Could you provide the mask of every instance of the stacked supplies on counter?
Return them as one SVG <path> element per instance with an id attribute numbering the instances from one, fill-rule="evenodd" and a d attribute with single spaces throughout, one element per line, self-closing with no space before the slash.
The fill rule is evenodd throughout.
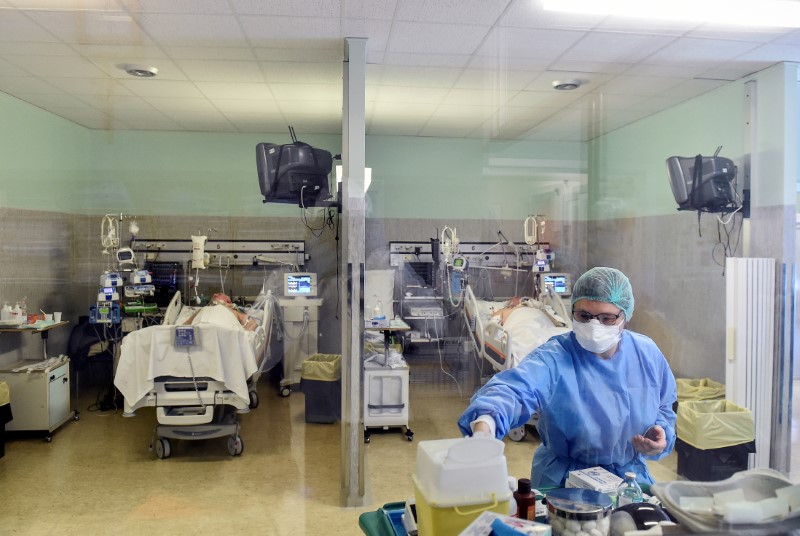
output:
<path id="1" fill-rule="evenodd" d="M 570 488 L 580 488 L 593 490 L 613 496 L 615 495 L 618 487 L 623 479 L 601 467 L 593 467 L 593 468 L 571 471 L 568 476 L 565 487 Z"/>

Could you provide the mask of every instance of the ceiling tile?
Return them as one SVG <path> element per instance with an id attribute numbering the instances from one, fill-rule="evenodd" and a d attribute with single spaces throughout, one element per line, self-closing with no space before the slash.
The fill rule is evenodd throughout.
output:
<path id="1" fill-rule="evenodd" d="M 337 103 L 340 109 L 343 96 L 343 90 L 341 85 L 313 84 L 284 84 L 277 83 L 273 84 L 268 84 L 274 98 L 279 101 L 288 101 L 292 102 L 303 101 L 324 101 L 333 103 Z"/>
<path id="2" fill-rule="evenodd" d="M 7 0 L 8 4 L 20 9 L 47 10 L 82 11 L 92 10 L 105 11 L 114 11 L 120 9 L 115 0 Z"/>
<path id="3" fill-rule="evenodd" d="M 612 76 L 607 74 L 566 71 L 546 71 L 538 75 L 534 81 L 524 89 L 534 91 L 544 91 L 562 95 L 573 93 L 582 93 L 594 90 L 612 78 Z M 570 91 L 558 91 L 553 88 L 553 81 L 564 81 L 567 80 L 579 80 L 584 84 L 577 89 Z"/>
<path id="4" fill-rule="evenodd" d="M 264 82 L 264 77 L 258 62 L 252 61 L 195 60 L 177 60 L 177 67 L 190 79 L 199 82 Z"/>
<path id="5" fill-rule="evenodd" d="M 461 68 L 465 66 L 469 63 L 471 56 L 466 54 L 455 55 L 453 54 L 432 54 L 416 53 L 418 54 L 404 53 L 388 52 L 384 55 L 383 64 L 388 65 L 418 66 L 423 67 L 442 67 Z"/>
<path id="6" fill-rule="evenodd" d="M 308 17 L 324 17 L 338 19 L 342 8 L 342 0 L 318 0 L 308 1 L 286 0 L 271 0 L 267 2 L 263 0 L 230 0 L 231 5 L 238 14 L 253 15 Z"/>
<path id="7" fill-rule="evenodd" d="M 359 37 L 368 39 L 367 46 L 367 51 L 384 51 L 386 50 L 389 37 L 392 27 L 391 21 L 364 19 L 345 19 L 341 24 L 341 35 L 355 38 Z"/>
<path id="8" fill-rule="evenodd" d="M 553 61 L 561 57 L 566 50 L 584 36 L 586 32 L 567 30 L 516 28 L 507 28 L 499 27 L 493 29 L 476 54 L 480 56 L 486 56 L 498 58 L 521 58 Z"/>
<path id="9" fill-rule="evenodd" d="M 260 67 L 262 74 L 262 78 L 271 83 L 295 83 L 300 84 L 311 83 L 333 85 L 342 85 L 343 67 L 341 63 L 317 63 L 303 62 L 299 63 L 281 62 L 261 62 Z"/>
<path id="10" fill-rule="evenodd" d="M 612 74 L 619 74 L 631 68 L 633 64 L 629 63 L 614 63 L 591 61 L 569 60 L 558 59 L 550 64 L 548 71 L 582 72 L 589 74 L 595 73 Z"/>
<path id="11" fill-rule="evenodd" d="M 124 116 L 127 117 L 134 114 L 153 111 L 153 107 L 148 103 L 139 97 L 112 95 L 105 96 L 99 95 L 80 96 L 82 101 L 96 109 L 101 110 L 105 113 L 118 117 Z"/>
<path id="12" fill-rule="evenodd" d="M 30 76 L 30 73 L 18 66 L 5 60 L 0 59 L 0 78 L 13 76 L 16 77 L 23 77 Z"/>
<path id="13" fill-rule="evenodd" d="M 715 24 L 705 24 L 685 34 L 685 37 L 692 37 L 744 41 L 750 41 L 762 43 L 768 42 L 783 34 L 787 30 L 784 28 L 767 28 L 761 27 L 759 28 L 743 26 L 731 26 Z"/>
<path id="14" fill-rule="evenodd" d="M 680 36 L 698 27 L 699 23 L 693 22 L 669 21 L 652 19 L 652 20 L 631 17 L 613 16 L 608 16 L 595 27 L 594 30 L 607 31 L 627 32 L 641 34 L 654 34 Z"/>
<path id="15" fill-rule="evenodd" d="M 694 64 L 711 64 L 716 65 L 737 57 L 757 47 L 757 43 L 738 41 L 729 41 L 693 38 L 683 38 L 666 46 L 646 59 L 647 64 L 677 64 L 681 63 Z"/>
<path id="16" fill-rule="evenodd" d="M 62 91 L 52 84 L 40 78 L 29 76 L 6 76 L 0 75 L 0 91 L 19 98 L 25 101 L 25 96 L 39 94 L 52 94 L 65 95 Z"/>
<path id="17" fill-rule="evenodd" d="M 493 106 L 495 109 L 507 103 L 509 99 L 517 93 L 516 91 L 495 89 L 488 90 L 474 89 L 452 89 L 442 101 L 442 105 L 457 106 Z"/>
<path id="18" fill-rule="evenodd" d="M 238 22 L 234 16 L 224 15 L 159 14 L 149 13 L 144 13 L 137 16 L 141 27 L 160 44 L 182 46 L 207 46 L 234 47 L 241 46 L 244 38 Z"/>
<path id="19" fill-rule="evenodd" d="M 469 136 L 472 132 L 483 124 L 483 121 L 473 118 L 465 118 L 457 118 L 439 119 L 435 122 L 429 122 L 419 131 L 418 136 L 453 138 L 464 138 Z"/>
<path id="20" fill-rule="evenodd" d="M 0 52 L 3 56 L 8 55 L 24 55 L 47 56 L 68 56 L 77 57 L 79 54 L 68 45 L 60 43 L 46 42 L 3 42 L 0 38 Z"/>
<path id="21" fill-rule="evenodd" d="M 8 60 L 15 65 L 36 76 L 45 77 L 54 77 L 59 78 L 63 77 L 80 78 L 103 78 L 104 74 L 100 69 L 89 61 L 79 57 L 60 57 L 55 61 L 49 57 L 45 56 L 28 56 L 19 55 L 15 56 L 9 56 Z"/>
<path id="22" fill-rule="evenodd" d="M 502 92 L 512 90 L 521 90 L 528 86 L 540 73 L 532 71 L 500 70 L 476 69 L 466 69 L 453 86 L 457 88 L 474 89 L 481 89 L 485 91 L 498 91 Z"/>
<path id="23" fill-rule="evenodd" d="M 37 24 L 29 19 L 23 12 L 16 11 L 9 9 L 2 9 L 0 12 L 0 43 L 9 41 L 36 42 L 58 42 L 57 38 Z"/>
<path id="24" fill-rule="evenodd" d="M 205 96 L 210 99 L 235 99 L 268 100 L 272 98 L 272 94 L 267 84 L 263 83 L 230 83 L 208 82 L 199 82 L 196 86 Z"/>
<path id="25" fill-rule="evenodd" d="M 579 99 L 584 93 L 579 92 L 579 90 L 571 91 L 558 91 L 551 89 L 548 91 L 522 91 L 516 94 L 508 101 L 507 105 L 513 107 L 544 107 L 551 108 L 555 107 L 560 108 L 565 106 Z"/>
<path id="26" fill-rule="evenodd" d="M 338 19 L 330 19 L 315 17 L 285 17 L 263 16 L 249 16 L 241 15 L 239 19 L 245 34 L 252 46 L 262 48 L 326 48 L 342 50 L 341 33 Z"/>
<path id="27" fill-rule="evenodd" d="M 586 35 L 559 58 L 561 60 L 607 62 L 611 63 L 618 62 L 637 63 L 674 40 L 674 36 L 646 35 L 616 32 L 591 32 Z"/>
<path id="28" fill-rule="evenodd" d="M 796 62 L 800 61 L 800 45 L 770 43 L 762 45 L 747 52 L 735 58 L 736 62 L 742 61 L 745 62 L 762 62 L 765 64 L 771 64 L 783 61 L 792 61 Z"/>
<path id="29" fill-rule="evenodd" d="M 23 97 L 25 101 L 54 113 L 59 113 L 55 110 L 65 109 L 80 110 L 78 109 L 91 110 L 96 110 L 86 103 L 75 97 L 61 93 L 43 93 L 41 94 L 28 94 Z"/>
<path id="30" fill-rule="evenodd" d="M 729 82 L 722 80 L 693 79 L 682 83 L 667 90 L 662 93 L 663 96 L 683 97 L 687 99 L 695 97 L 726 84 Z"/>
<path id="31" fill-rule="evenodd" d="M 486 105 L 480 106 L 460 105 L 440 104 L 431 116 L 434 121 L 445 119 L 454 119 L 463 118 L 470 121 L 477 120 L 481 123 L 496 113 L 499 105 Z"/>
<path id="32" fill-rule="evenodd" d="M 454 83 L 458 78 L 461 72 L 461 69 L 438 67 L 384 66 L 380 79 L 382 85 L 397 86 L 445 87 L 452 87 Z"/>
<path id="33" fill-rule="evenodd" d="M 704 66 L 695 66 L 678 64 L 670 65 L 659 65 L 644 63 L 640 63 L 630 67 L 625 73 L 627 75 L 653 76 L 660 77 L 676 77 L 691 78 L 699 75 L 707 70 Z"/>
<path id="34" fill-rule="evenodd" d="M 141 45 L 148 45 L 152 44 L 148 36 L 144 34 L 131 16 L 122 11 L 79 11 L 75 12 L 63 11 L 27 11 L 27 16 L 64 42 L 71 43 L 94 44 L 126 44 L 135 43 Z"/>
<path id="35" fill-rule="evenodd" d="M 391 20 L 394 16 L 396 8 L 397 0 L 346 0 L 343 5 L 345 18 L 359 18 L 374 19 Z"/>
<path id="36" fill-rule="evenodd" d="M 483 40 L 490 27 L 477 25 L 460 25 L 437 23 L 398 21 L 393 26 L 392 32 L 386 52 L 448 54 L 472 54 Z"/>
<path id="37" fill-rule="evenodd" d="M 317 48 L 313 49 L 305 48 L 255 48 L 254 52 L 257 59 L 263 61 L 285 62 L 306 63 L 304 62 L 319 63 L 337 63 L 341 65 L 343 58 L 343 50 L 341 46 L 340 48 Z"/>
<path id="38" fill-rule="evenodd" d="M 185 81 L 176 81 L 152 79 L 151 80 L 141 79 L 125 79 L 120 82 L 135 95 L 147 98 L 153 97 L 166 98 L 184 98 L 191 99 L 202 98 L 203 94 L 199 91 L 196 85 L 191 82 Z"/>
<path id="39" fill-rule="evenodd" d="M 212 99 L 212 104 L 223 113 L 227 116 L 234 116 L 250 114 L 256 116 L 262 116 L 279 114 L 279 109 L 276 101 L 269 99 Z"/>
<path id="40" fill-rule="evenodd" d="M 131 92 L 117 80 L 106 78 L 51 78 L 52 83 L 62 90 L 73 95 L 90 96 L 130 96 Z"/>
<path id="41" fill-rule="evenodd" d="M 685 78 L 669 77 L 651 77 L 627 75 L 620 75 L 602 84 L 599 88 L 594 90 L 607 94 L 609 93 L 623 95 L 635 95 L 650 96 L 658 94 L 685 81 Z"/>
<path id="42" fill-rule="evenodd" d="M 216 0 L 117 0 L 122 7 L 128 11 L 134 13 L 142 13 L 146 12 L 155 13 L 203 14 L 229 14 L 233 12 L 227 2 Z"/>
<path id="43" fill-rule="evenodd" d="M 240 46 L 236 47 L 213 47 L 195 46 L 191 47 L 177 46 L 162 46 L 161 48 L 168 57 L 174 60 L 218 60 L 247 61 L 256 60 L 257 56 L 252 49 Z"/>
<path id="44" fill-rule="evenodd" d="M 287 130 L 286 122 L 280 117 L 261 117 L 251 114 L 225 114 L 225 116 L 230 123 L 232 123 L 239 132 L 256 133 L 262 133 L 283 132 Z"/>
<path id="45" fill-rule="evenodd" d="M 445 88 L 425 88 L 411 87 L 381 86 L 378 91 L 377 98 L 377 102 L 414 104 L 419 103 L 437 104 L 441 102 L 449 90 Z"/>
<path id="46" fill-rule="evenodd" d="M 732 81 L 741 79 L 764 69 L 774 64 L 773 62 L 753 61 L 738 61 L 738 59 L 733 61 L 724 63 L 714 68 L 706 70 L 696 78 L 716 79 Z"/>
<path id="47" fill-rule="evenodd" d="M 401 21 L 434 22 L 472 24 L 476 21 L 483 21 L 490 24 L 495 22 L 508 6 L 511 0 L 440 0 L 433 2 L 429 0 L 398 0 L 395 19 Z"/>
<path id="48" fill-rule="evenodd" d="M 88 44 L 76 43 L 70 45 L 78 54 L 86 58 L 103 58 L 115 60 L 119 62 L 134 63 L 148 63 L 152 61 L 166 59 L 167 57 L 160 47 L 152 45 L 124 44 Z"/>
<path id="49" fill-rule="evenodd" d="M 504 55 L 486 56 L 475 55 L 468 64 L 469 69 L 482 69 L 504 71 L 504 70 L 541 72 L 547 69 L 551 65 L 552 60 L 524 58 L 511 58 Z"/>
<path id="50" fill-rule="evenodd" d="M 164 97 L 148 97 L 144 100 L 154 108 L 177 120 L 177 116 L 182 116 L 188 113 L 219 113 L 219 111 L 214 107 L 210 101 L 204 98 L 186 98 Z"/>

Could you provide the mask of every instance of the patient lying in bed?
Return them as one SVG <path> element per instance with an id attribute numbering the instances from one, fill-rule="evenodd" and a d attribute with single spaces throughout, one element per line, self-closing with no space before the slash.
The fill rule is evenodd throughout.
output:
<path id="1" fill-rule="evenodd" d="M 236 309 L 231 300 L 226 294 L 218 293 L 213 295 L 209 304 L 193 314 L 189 318 L 182 323 L 186 325 L 212 324 L 235 329 L 243 328 L 247 331 L 255 331 L 259 324 L 252 318 Z"/>
<path id="2" fill-rule="evenodd" d="M 499 323 L 511 337 L 511 341 L 509 349 L 509 367 L 515 366 L 534 349 L 545 342 L 551 337 L 569 330 L 557 315 L 553 314 L 539 302 L 527 297 L 510 299 L 506 307 L 492 312 L 491 321 Z"/>

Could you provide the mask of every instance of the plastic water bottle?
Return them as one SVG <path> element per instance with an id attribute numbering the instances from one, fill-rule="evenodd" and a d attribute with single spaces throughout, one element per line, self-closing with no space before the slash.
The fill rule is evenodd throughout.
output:
<path id="1" fill-rule="evenodd" d="M 641 488 L 636 480 L 636 473 L 632 472 L 626 472 L 624 480 L 617 488 L 617 508 L 629 504 L 643 502 L 643 496 Z"/>

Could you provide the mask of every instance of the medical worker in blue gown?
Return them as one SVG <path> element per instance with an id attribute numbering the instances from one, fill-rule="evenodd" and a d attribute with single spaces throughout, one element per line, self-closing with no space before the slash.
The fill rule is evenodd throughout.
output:
<path id="1" fill-rule="evenodd" d="M 626 471 L 635 471 L 638 482 L 653 483 L 644 459 L 656 460 L 669 455 L 675 443 L 675 414 L 672 407 L 676 399 L 676 383 L 665 357 L 649 337 L 624 329 L 634 310 L 634 298 L 629 280 L 621 271 L 612 268 L 596 267 L 583 274 L 574 284 L 572 297 L 573 331 L 554 337 L 533 351 L 515 368 L 498 373 L 472 397 L 470 405 L 457 422 L 464 435 L 487 435 L 503 439 L 511 429 L 524 425 L 536 411 L 541 413 L 537 425 L 542 442 L 533 457 L 531 480 L 534 487 L 564 487 L 569 471 L 600 466 L 622 477 Z"/>

